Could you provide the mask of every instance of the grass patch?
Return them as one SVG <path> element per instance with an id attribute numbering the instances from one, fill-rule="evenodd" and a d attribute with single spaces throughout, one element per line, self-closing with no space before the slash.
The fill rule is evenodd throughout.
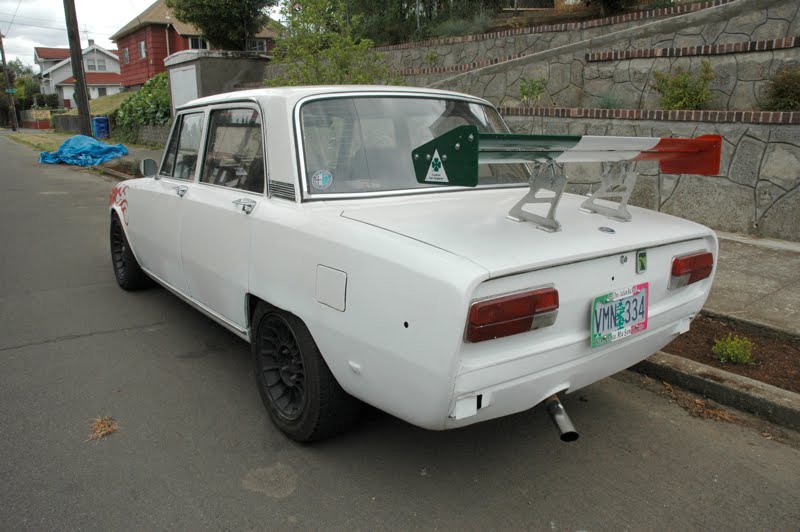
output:
<path id="1" fill-rule="evenodd" d="M 67 134 L 49 133 L 14 133 L 7 137 L 18 143 L 26 145 L 40 151 L 54 151 L 58 149 L 63 142 L 72 136 Z"/>
<path id="2" fill-rule="evenodd" d="M 120 428 L 118 424 L 111 416 L 103 416 L 93 419 L 90 428 L 90 432 L 87 441 L 97 441 L 115 432 Z"/>
<path id="3" fill-rule="evenodd" d="M 90 101 L 90 114 L 93 116 L 107 116 L 116 110 L 123 102 L 136 93 L 136 91 L 128 91 L 97 98 Z M 64 114 L 73 116 L 77 116 L 78 112 L 77 108 L 74 108 Z"/>

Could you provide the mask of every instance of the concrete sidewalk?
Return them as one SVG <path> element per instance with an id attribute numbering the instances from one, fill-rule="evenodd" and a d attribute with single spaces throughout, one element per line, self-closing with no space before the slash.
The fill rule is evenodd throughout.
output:
<path id="1" fill-rule="evenodd" d="M 747 237 L 742 235 L 726 233 L 718 233 L 720 240 L 720 254 L 717 266 L 717 274 L 705 310 L 762 325 L 800 336 L 800 243 Z"/>

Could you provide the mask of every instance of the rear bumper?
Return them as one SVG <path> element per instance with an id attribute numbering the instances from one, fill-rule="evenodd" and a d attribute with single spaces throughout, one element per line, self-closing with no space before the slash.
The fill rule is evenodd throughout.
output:
<path id="1" fill-rule="evenodd" d="M 600 348 L 583 357 L 530 374 L 521 373 L 519 360 L 472 371 L 458 376 L 456 380 L 455 391 L 450 417 L 445 420 L 444 429 L 460 427 L 528 410 L 555 393 L 572 392 L 638 363 L 660 349 L 677 336 L 688 329 L 690 321 L 688 317 L 642 334 Z M 477 404 L 479 394 L 481 407 L 477 409 L 471 406 Z M 501 375 L 509 376 L 511 380 L 498 380 Z"/>

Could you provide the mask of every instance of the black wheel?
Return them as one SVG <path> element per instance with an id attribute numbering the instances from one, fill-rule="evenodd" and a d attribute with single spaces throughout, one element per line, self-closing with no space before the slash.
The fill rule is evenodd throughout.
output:
<path id="1" fill-rule="evenodd" d="M 119 286 L 126 290 L 137 290 L 149 286 L 150 280 L 140 267 L 130 248 L 123 228 L 117 215 L 113 214 L 111 218 L 110 231 L 110 246 L 112 263 L 116 279 Z"/>
<path id="2" fill-rule="evenodd" d="M 256 381 L 260 395 L 275 425 L 290 438 L 303 442 L 323 439 L 341 432 L 349 427 L 357 420 L 361 404 L 341 388 L 322 357 L 308 329 L 298 317 L 261 303 L 254 313 L 251 330 L 253 335 L 251 343 Z"/>

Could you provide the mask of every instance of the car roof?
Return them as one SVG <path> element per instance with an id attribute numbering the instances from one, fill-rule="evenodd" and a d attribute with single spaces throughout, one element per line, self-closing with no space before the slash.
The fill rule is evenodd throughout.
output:
<path id="1" fill-rule="evenodd" d="M 246 100 L 256 101 L 279 98 L 285 100 L 287 104 L 294 105 L 297 101 L 310 96 L 321 96 L 342 93 L 367 93 L 372 94 L 376 93 L 420 95 L 446 97 L 471 100 L 490 105 L 486 100 L 474 96 L 456 92 L 414 87 L 378 85 L 321 85 L 319 86 L 304 86 L 263 88 L 231 92 L 199 98 L 186 103 L 176 108 L 178 111 L 189 108 Z"/>

